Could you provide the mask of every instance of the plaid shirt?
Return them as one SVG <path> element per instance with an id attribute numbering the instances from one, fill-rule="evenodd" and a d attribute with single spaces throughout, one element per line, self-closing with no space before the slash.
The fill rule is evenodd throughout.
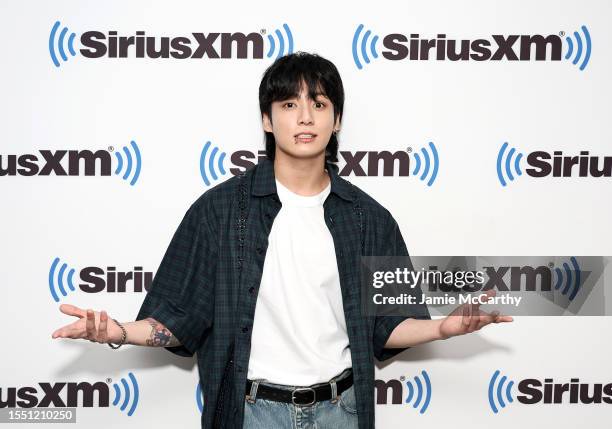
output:
<path id="1" fill-rule="evenodd" d="M 152 317 L 166 326 L 181 343 L 179 347 L 167 347 L 169 351 L 182 356 L 192 356 L 196 352 L 204 405 L 201 421 L 203 428 L 242 428 L 252 326 L 270 230 L 281 205 L 276 190 L 273 161 L 265 159 L 241 175 L 232 177 L 208 190 L 191 205 L 175 233 L 145 298 L 136 320 Z M 324 203 L 325 222 L 333 237 L 352 361 L 359 425 L 359 429 L 374 428 L 374 357 L 380 361 L 390 358 L 405 349 L 385 349 L 384 346 L 393 329 L 408 316 L 364 316 L 360 299 L 360 255 L 387 256 L 409 256 L 397 223 L 388 210 L 367 194 L 338 175 L 336 166 L 328 162 L 325 166 L 331 178 L 331 191 Z M 412 306 L 410 317 L 426 319 L 431 318 L 426 306 Z M 243 189 L 242 212 L 246 214 L 246 221 L 241 223 L 240 189 Z"/>

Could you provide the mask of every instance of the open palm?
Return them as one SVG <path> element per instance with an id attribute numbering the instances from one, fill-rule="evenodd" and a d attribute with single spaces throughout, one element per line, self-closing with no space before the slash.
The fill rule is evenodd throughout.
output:
<path id="1" fill-rule="evenodd" d="M 513 322 L 513 317 L 501 315 L 496 311 L 488 313 L 480 309 L 480 303 L 473 304 L 467 303 L 458 307 L 449 314 L 440 324 L 440 333 L 443 338 L 449 338 L 453 336 L 462 335 L 476 331 L 491 323 Z M 486 297 L 491 297 L 495 295 L 495 290 L 490 290 L 485 293 Z"/>
<path id="2" fill-rule="evenodd" d="M 68 315 L 78 317 L 79 319 L 54 331 L 52 335 L 53 339 L 60 338 L 85 339 L 98 343 L 119 342 L 122 337 L 122 330 L 114 323 L 108 323 L 109 317 L 105 311 L 98 312 L 91 310 L 84 310 L 71 304 L 64 304 L 60 305 L 60 312 Z"/>

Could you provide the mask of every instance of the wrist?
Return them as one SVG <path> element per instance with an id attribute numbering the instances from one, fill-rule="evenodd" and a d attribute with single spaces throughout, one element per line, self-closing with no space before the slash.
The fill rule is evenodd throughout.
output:
<path id="1" fill-rule="evenodd" d="M 443 323 L 446 318 L 447 317 L 443 317 L 435 320 L 436 324 L 436 340 L 445 340 L 451 337 L 449 336 L 444 334 L 443 327 Z"/>
<path id="2" fill-rule="evenodd" d="M 116 349 L 127 343 L 127 332 L 124 326 L 119 322 L 115 319 L 112 319 L 113 323 L 115 324 L 117 329 L 113 330 L 118 333 L 112 337 L 119 337 L 117 338 L 109 338 L 108 344 L 110 348 Z"/>

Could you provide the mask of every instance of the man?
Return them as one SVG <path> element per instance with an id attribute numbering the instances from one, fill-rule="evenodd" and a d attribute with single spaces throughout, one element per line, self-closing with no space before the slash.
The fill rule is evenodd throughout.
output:
<path id="1" fill-rule="evenodd" d="M 511 321 L 510 317 L 484 313 L 475 305 L 458 307 L 452 316 L 432 321 L 425 305 L 411 305 L 409 316 L 367 316 L 362 313 L 358 268 L 361 255 L 388 256 L 409 256 L 399 228 L 392 215 L 373 198 L 338 175 L 335 165 L 345 92 L 338 71 L 331 62 L 316 55 L 300 52 L 280 58 L 266 70 L 259 88 L 260 107 L 266 140 L 267 158 L 249 170 L 208 190 L 191 205 L 174 235 L 134 323 L 108 322 L 108 315 L 65 305 L 60 309 L 81 319 L 53 333 L 53 337 L 84 338 L 103 343 L 161 346 L 183 357 L 196 353 L 204 401 L 202 428 L 374 428 L 374 359 L 385 360 L 414 345 L 471 332 L 487 324 Z"/>

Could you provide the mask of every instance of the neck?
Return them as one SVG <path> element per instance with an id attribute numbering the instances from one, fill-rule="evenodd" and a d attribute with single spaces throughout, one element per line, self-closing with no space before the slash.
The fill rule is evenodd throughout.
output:
<path id="1" fill-rule="evenodd" d="M 305 159 L 290 158 L 276 153 L 274 163 L 274 170 L 275 178 L 284 186 L 296 194 L 304 196 L 310 196 L 319 194 L 330 183 L 330 178 L 328 174 L 325 170 L 325 156 L 313 158 Z"/>

